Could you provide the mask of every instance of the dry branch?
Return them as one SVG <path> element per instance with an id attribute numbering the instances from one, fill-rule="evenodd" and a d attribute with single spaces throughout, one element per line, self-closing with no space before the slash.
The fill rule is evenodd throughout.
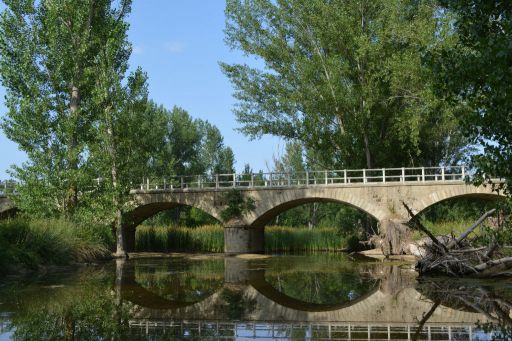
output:
<path id="1" fill-rule="evenodd" d="M 451 237 L 439 238 L 435 236 L 424 226 L 416 215 L 411 210 L 406 203 L 402 203 L 411 217 L 409 226 L 426 234 L 431 239 L 432 243 L 424 245 L 425 249 L 424 255 L 418 261 L 415 267 L 420 274 L 425 274 L 440 273 L 455 276 L 465 276 L 488 277 L 507 274 L 512 268 L 512 257 L 504 257 L 496 259 L 489 258 L 495 254 L 499 254 L 498 250 L 499 244 L 497 240 L 492 238 L 488 246 L 482 246 L 477 244 L 479 240 L 486 240 L 478 236 L 471 238 L 470 236 L 475 230 L 479 226 L 490 216 L 497 210 L 494 209 L 486 212 L 474 223 L 466 229 L 466 231 L 457 237 Z"/>
<path id="2" fill-rule="evenodd" d="M 491 215 L 496 211 L 496 209 L 492 209 L 484 214 L 462 234 L 456 239 L 452 240 L 447 246 L 448 250 L 452 249 L 455 245 L 459 244 L 462 240 L 466 239 L 475 229 Z"/>

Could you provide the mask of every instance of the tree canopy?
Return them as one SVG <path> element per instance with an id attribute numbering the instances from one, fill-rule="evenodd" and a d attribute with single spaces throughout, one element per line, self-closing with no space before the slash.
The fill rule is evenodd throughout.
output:
<path id="1" fill-rule="evenodd" d="M 347 167 L 370 168 L 374 167 L 449 164 L 460 160 L 468 143 L 458 132 L 455 114 L 464 106 L 448 104 L 435 96 L 431 70 L 422 63 L 423 51 L 434 45 L 449 45 L 453 43 L 446 22 L 438 13 L 436 1 L 394 1 L 252 0 L 228 0 L 226 7 L 226 41 L 229 46 L 257 59 L 261 67 L 244 64 L 222 64 L 222 68 L 233 84 L 238 102 L 235 112 L 244 133 L 253 138 L 266 134 L 280 136 L 288 140 L 299 140 L 322 167 Z"/>
<path id="2" fill-rule="evenodd" d="M 455 45 L 438 47 L 430 52 L 428 59 L 437 77 L 439 94 L 442 98 L 467 105 L 470 109 L 460 115 L 461 127 L 466 135 L 474 138 L 474 142 L 483 146 L 473 158 L 473 165 L 477 168 L 480 181 L 486 177 L 501 176 L 511 180 L 512 176 L 512 52 L 512 3 L 507 1 L 463 0 L 441 0 L 441 4 L 445 6 L 446 11 L 452 12 L 453 36 L 458 40 Z"/>

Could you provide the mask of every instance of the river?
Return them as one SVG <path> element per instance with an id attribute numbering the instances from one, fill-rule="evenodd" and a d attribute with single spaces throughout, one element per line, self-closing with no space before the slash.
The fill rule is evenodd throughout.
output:
<path id="1" fill-rule="evenodd" d="M 512 306 L 512 280 L 481 281 L 440 278 L 418 279 L 412 264 L 361 259 L 342 254 L 310 254 L 306 255 L 277 255 L 252 259 L 202 255 L 179 255 L 163 258 L 145 258 L 112 261 L 104 264 L 64 270 L 32 278 L 4 279 L 0 284 L 0 340 L 272 340 L 480 340 L 505 339 L 510 333 L 510 310 Z"/>

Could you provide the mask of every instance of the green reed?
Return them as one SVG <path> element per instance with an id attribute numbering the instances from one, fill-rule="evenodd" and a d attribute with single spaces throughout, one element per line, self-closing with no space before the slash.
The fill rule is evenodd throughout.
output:
<path id="1" fill-rule="evenodd" d="M 335 228 L 316 228 L 312 229 L 304 228 L 273 226 L 265 227 L 265 248 L 266 252 L 286 252 L 309 251 L 339 251 L 347 248 L 347 240 L 339 235 Z"/>
<path id="2" fill-rule="evenodd" d="M 158 252 L 181 251 L 186 251 L 223 252 L 224 246 L 224 236 L 222 226 L 216 225 L 206 225 L 192 228 L 184 227 L 150 226 L 138 226 L 136 234 L 136 251 L 153 251 Z"/>
<path id="3" fill-rule="evenodd" d="M 104 228 L 81 227 L 71 222 L 61 219 L 30 219 L 20 217 L 16 218 L 0 221 L 0 272 L 9 272 L 27 268 L 34 269 L 41 265 L 63 265 L 75 262 L 88 262 L 107 257 L 111 255 L 105 235 Z"/>
<path id="4" fill-rule="evenodd" d="M 150 226 L 138 226 L 136 234 L 136 251 L 149 251 L 162 252 L 177 251 L 188 252 L 192 251 L 213 252 L 223 252 L 224 244 L 224 234 L 223 227 L 219 225 L 208 225 L 194 228 L 184 227 Z M 351 239 L 339 236 L 335 228 L 317 228 L 311 229 L 273 226 L 265 227 L 265 252 L 272 252 L 324 251 L 336 251 L 343 250 L 350 246 Z"/>

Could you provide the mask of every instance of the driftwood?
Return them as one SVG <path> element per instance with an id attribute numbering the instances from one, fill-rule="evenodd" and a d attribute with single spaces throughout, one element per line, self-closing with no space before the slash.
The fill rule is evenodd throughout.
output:
<path id="1" fill-rule="evenodd" d="M 469 238 L 478 226 L 479 226 L 490 216 L 497 210 L 493 209 L 485 213 L 463 233 L 459 237 L 451 236 L 449 239 L 436 237 L 424 226 L 416 215 L 411 210 L 406 203 L 402 203 L 411 217 L 411 221 L 407 224 L 413 229 L 419 230 L 428 236 L 431 242 L 425 245 L 425 250 L 424 255 L 417 261 L 416 268 L 420 275 L 440 273 L 455 276 L 464 276 L 487 277 L 512 274 L 512 257 L 502 257 L 499 251 L 500 244 L 494 237 L 488 245 L 476 245 L 478 238 Z"/>
<path id="2" fill-rule="evenodd" d="M 423 296 L 434 303 L 434 306 L 440 305 L 454 309 L 474 312 L 478 312 L 486 317 L 487 322 L 483 323 L 478 323 L 480 328 L 489 331 L 497 332 L 496 336 L 496 340 L 512 340 L 512 320 L 509 313 L 512 309 L 512 302 L 506 293 L 496 287 L 488 286 L 483 286 L 476 282 L 461 282 L 456 279 L 447 281 L 441 278 L 433 278 L 423 277 L 418 280 L 418 284 L 416 288 Z M 421 322 L 428 318 L 433 314 L 426 314 Z"/>

